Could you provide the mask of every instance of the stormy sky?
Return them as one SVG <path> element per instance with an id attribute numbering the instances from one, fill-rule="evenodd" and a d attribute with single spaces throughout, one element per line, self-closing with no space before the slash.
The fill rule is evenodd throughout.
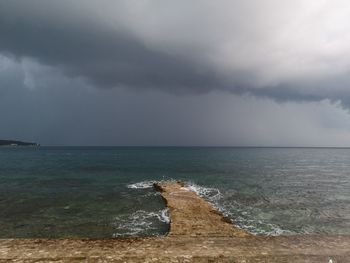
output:
<path id="1" fill-rule="evenodd" d="M 35 141 L 45 145 L 156 145 L 235 146 L 350 146 L 350 2 L 343 0 L 239 0 L 200 1 L 136 0 L 62 0 L 58 1 L 36 0 L 0 0 L 0 139 L 15 139 Z"/>

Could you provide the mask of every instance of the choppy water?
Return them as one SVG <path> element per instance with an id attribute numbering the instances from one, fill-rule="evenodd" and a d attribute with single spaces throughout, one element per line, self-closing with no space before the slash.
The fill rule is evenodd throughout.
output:
<path id="1" fill-rule="evenodd" d="M 184 180 L 188 186 L 212 203 L 240 227 L 256 234 L 274 235 L 283 234 L 350 234 L 350 149 L 312 148 L 125 148 L 111 147 L 107 148 L 91 147 L 42 147 L 38 148 L 0 148 L 0 238 L 17 237 L 113 237 L 133 235 L 143 236 L 162 235 L 167 232 L 169 219 L 163 203 L 158 193 L 153 190 L 151 183 L 158 180 Z"/>

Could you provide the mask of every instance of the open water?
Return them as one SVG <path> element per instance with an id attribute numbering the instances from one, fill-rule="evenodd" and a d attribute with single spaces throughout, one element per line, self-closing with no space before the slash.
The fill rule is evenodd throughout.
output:
<path id="1" fill-rule="evenodd" d="M 152 182 L 160 180 L 183 180 L 193 190 L 205 198 L 232 220 L 234 224 L 256 235 L 305 234 L 350 234 L 350 149 L 328 148 L 199 148 L 163 147 L 159 148 L 145 147 L 56 147 L 19 148 L 0 148 L 0 238 L 27 237 L 107 237 L 130 236 L 155 236 L 167 234 L 169 226 L 168 213 L 159 195 L 152 187 Z"/>

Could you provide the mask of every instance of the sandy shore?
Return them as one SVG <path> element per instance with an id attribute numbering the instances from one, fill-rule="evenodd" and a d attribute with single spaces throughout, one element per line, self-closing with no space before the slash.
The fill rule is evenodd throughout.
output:
<path id="1" fill-rule="evenodd" d="M 248 262 L 329 262 L 330 257 L 334 262 L 350 263 L 350 236 L 290 236 L 268 237 L 256 237 L 235 227 L 208 203 L 180 183 L 158 183 L 154 187 L 160 191 L 169 209 L 171 221 L 170 232 L 166 237 L 150 238 L 87 239 L 0 239 L 0 262 Z"/>

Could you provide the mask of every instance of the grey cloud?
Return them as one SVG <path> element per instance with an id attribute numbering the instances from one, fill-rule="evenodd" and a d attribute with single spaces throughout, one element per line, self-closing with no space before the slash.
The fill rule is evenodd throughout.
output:
<path id="1" fill-rule="evenodd" d="M 64 77 L 61 73 L 53 68 L 43 66 L 26 59 L 18 63 L 9 59 L 0 58 L 0 138 L 12 138 L 39 142 L 44 145 L 151 145 L 155 146 L 174 145 L 190 145 L 227 146 L 231 145 L 268 146 L 350 146 L 350 127 L 349 116 L 340 108 L 331 106 L 328 102 L 316 103 L 287 103 L 279 104 L 267 99 L 258 99 L 251 96 L 241 96 L 231 95 L 221 92 L 211 92 L 194 96 L 173 96 L 155 89 L 136 92 L 126 89 L 96 89 L 88 86 L 81 80 Z M 33 84 L 25 79 L 33 79 Z"/>
<path id="2" fill-rule="evenodd" d="M 204 92 L 215 86 L 220 80 L 212 70 L 204 68 L 198 69 L 193 65 L 180 56 L 172 56 L 163 52 L 158 52 L 148 48 L 142 43 L 126 32 L 121 30 L 114 30 L 108 27 L 104 28 L 97 24 L 91 24 L 91 21 L 77 21 L 67 25 L 65 21 L 61 20 L 50 21 L 50 18 L 39 19 L 34 15 L 27 17 L 25 13 L 23 17 L 17 17 L 13 2 L 8 9 L 8 2 L 2 1 L 0 5 L 0 50 L 5 54 L 11 55 L 18 59 L 28 57 L 36 60 L 41 63 L 59 68 L 68 76 L 84 78 L 97 87 L 113 87 L 122 86 L 138 88 L 161 88 L 176 93 L 180 93 L 184 90 L 196 92 Z M 37 3 L 46 4 L 40 1 L 33 1 Z"/>
<path id="3" fill-rule="evenodd" d="M 203 93 L 213 90 L 224 90 L 237 94 L 249 94 L 272 98 L 278 101 L 317 101 L 327 99 L 341 102 L 346 108 L 350 103 L 349 94 L 347 90 L 350 80 L 347 74 L 349 67 L 346 61 L 350 56 L 349 48 L 344 48 L 349 41 L 338 36 L 347 28 L 325 29 L 325 33 L 338 33 L 328 42 L 323 44 L 322 32 L 313 24 L 320 19 L 325 22 L 333 21 L 332 16 L 336 12 L 326 4 L 313 1 L 310 5 L 298 0 L 292 4 L 284 4 L 279 1 L 268 0 L 264 5 L 259 1 L 225 1 L 214 5 L 207 1 L 192 3 L 185 1 L 140 1 L 53 1 L 33 0 L 24 2 L 17 0 L 8 1 L 2 0 L 0 4 L 0 52 L 19 59 L 29 58 L 61 70 L 66 76 L 83 78 L 96 87 L 123 87 L 139 89 L 152 88 L 174 93 Z M 338 78 L 342 79 L 341 83 L 333 83 Z M 332 88 L 337 85 L 337 92 Z M 335 50 L 328 51 L 335 46 Z"/>

